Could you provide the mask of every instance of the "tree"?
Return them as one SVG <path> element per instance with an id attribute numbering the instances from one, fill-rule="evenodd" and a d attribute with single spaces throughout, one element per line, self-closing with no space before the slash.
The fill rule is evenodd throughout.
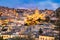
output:
<path id="1" fill-rule="evenodd" d="M 45 21 L 48 22 L 50 21 L 50 17 L 47 16 Z"/>
<path id="2" fill-rule="evenodd" d="M 0 40 L 3 40 L 3 37 L 0 37 Z"/>
<path id="3" fill-rule="evenodd" d="M 39 30 L 39 34 L 40 36 L 43 32 L 41 28 Z"/>
<path id="4" fill-rule="evenodd" d="M 2 14 L 3 13 L 0 13 L 0 18 Z"/>

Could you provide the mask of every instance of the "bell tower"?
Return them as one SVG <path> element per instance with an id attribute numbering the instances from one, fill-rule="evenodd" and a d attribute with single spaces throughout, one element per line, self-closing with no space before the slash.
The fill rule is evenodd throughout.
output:
<path id="1" fill-rule="evenodd" d="M 36 7 L 35 14 L 39 14 L 39 11 Z"/>

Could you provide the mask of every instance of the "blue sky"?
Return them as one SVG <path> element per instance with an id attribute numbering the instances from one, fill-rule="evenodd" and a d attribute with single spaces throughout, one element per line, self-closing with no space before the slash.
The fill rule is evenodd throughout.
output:
<path id="1" fill-rule="evenodd" d="M 12 8 L 28 8 L 33 9 L 37 8 L 40 9 L 50 9 L 54 10 L 59 7 L 60 7 L 59 3 L 60 5 L 60 0 L 0 0 L 0 6 L 4 6 Z"/>

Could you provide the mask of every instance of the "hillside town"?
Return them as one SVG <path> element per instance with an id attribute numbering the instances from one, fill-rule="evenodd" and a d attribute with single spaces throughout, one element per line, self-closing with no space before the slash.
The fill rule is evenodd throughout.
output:
<path id="1" fill-rule="evenodd" d="M 37 8 L 33 10 L 31 9 L 17 9 L 11 8 L 0 6 L 0 35 L 17 35 L 15 36 L 24 35 L 31 36 L 32 38 L 35 37 L 33 38 L 39 38 L 39 36 L 47 36 L 56 38 L 57 36 L 57 40 L 60 40 L 58 39 L 59 37 L 59 30 L 54 29 L 57 28 L 57 25 L 56 25 L 58 21 L 60 24 L 60 17 L 59 19 L 56 15 L 56 11 L 54 10 L 50 10 L 46 9 L 44 10 L 40 10 Z M 52 40 L 54 40 L 53 38 Z M 60 15 L 60 14 L 59 13 L 59 15 Z M 38 40 L 39 39 L 37 39 L 37 40 Z"/>

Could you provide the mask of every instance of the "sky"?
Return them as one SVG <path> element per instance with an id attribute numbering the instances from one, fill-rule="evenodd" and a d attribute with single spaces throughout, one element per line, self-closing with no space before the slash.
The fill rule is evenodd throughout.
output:
<path id="1" fill-rule="evenodd" d="M 58 8 L 59 7 L 60 7 L 59 3 L 60 5 L 60 0 L 0 0 L 0 6 L 3 6 L 11 8 L 17 8 L 22 9 L 20 8 L 25 9 L 29 9 L 27 8 L 31 9 L 35 9 L 36 8 L 41 9 L 45 10 L 43 9 L 49 9 L 54 10 Z"/>

